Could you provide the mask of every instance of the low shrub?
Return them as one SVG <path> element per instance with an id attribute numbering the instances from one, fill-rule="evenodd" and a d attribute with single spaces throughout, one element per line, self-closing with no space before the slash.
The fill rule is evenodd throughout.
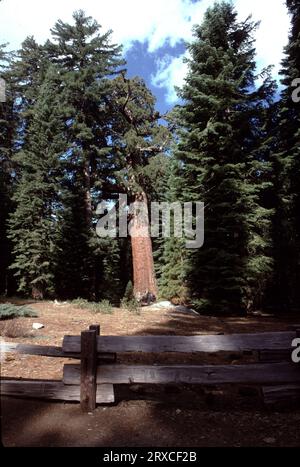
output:
<path id="1" fill-rule="evenodd" d="M 29 307 L 25 306 L 17 306 L 10 303 L 6 303 L 4 304 L 0 304 L 0 320 L 7 320 L 22 317 L 36 317 L 38 316 L 36 312 Z"/>
<path id="2" fill-rule="evenodd" d="M 103 300 L 100 302 L 88 302 L 90 301 L 83 299 L 79 298 L 77 299 L 72 301 L 71 304 L 77 308 L 85 309 L 90 311 L 96 314 L 112 314 L 113 312 L 113 308 L 109 301 L 107 300 Z"/>
<path id="3" fill-rule="evenodd" d="M 129 300 L 123 299 L 121 303 L 121 307 L 132 313 L 139 314 L 140 314 L 140 305 L 138 301 L 135 299 L 133 298 Z"/>
<path id="4" fill-rule="evenodd" d="M 1 335 L 4 337 L 15 338 L 22 338 L 29 337 L 32 333 L 32 331 L 25 319 L 14 319 L 5 323 L 1 331 Z"/>

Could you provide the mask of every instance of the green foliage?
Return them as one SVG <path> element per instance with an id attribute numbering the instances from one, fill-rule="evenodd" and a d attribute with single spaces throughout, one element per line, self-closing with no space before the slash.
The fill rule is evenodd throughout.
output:
<path id="1" fill-rule="evenodd" d="M 155 109 L 155 99 L 140 77 L 127 80 L 123 66 L 125 62 L 121 56 L 121 47 L 111 43 L 111 32 L 102 32 L 99 24 L 81 10 L 74 13 L 72 25 L 59 20 L 51 30 L 52 36 L 42 47 L 31 37 L 26 38 L 8 70 L 12 83 L 13 122 L 4 122 L 13 131 L 1 148 L 2 114 L 9 115 L 7 105 L 3 112 L 0 105 L 0 154 L 13 162 L 13 178 L 8 171 L 0 175 L 0 190 L 5 183 L 4 194 L 14 178 L 14 196 L 4 200 L 0 208 L 6 211 L 1 215 L 0 244 L 8 254 L 0 274 L 3 293 L 7 279 L 7 265 L 14 271 L 19 291 L 35 298 L 58 296 L 65 299 L 72 299 L 79 295 L 91 301 L 103 298 L 116 302 L 121 298 L 130 274 L 129 243 L 124 240 L 99 239 L 95 233 L 96 216 L 95 208 L 102 199 L 112 200 L 119 192 L 127 193 L 131 201 L 136 188 L 146 190 L 149 200 L 158 196 L 160 177 L 167 160 L 162 153 L 170 136 L 169 131 L 157 122 L 160 116 Z M 10 216 L 8 233 L 4 226 Z M 9 257 L 12 244 L 13 258 Z"/>
<path id="2" fill-rule="evenodd" d="M 14 208 L 12 197 L 13 188 L 14 184 L 12 156 L 16 127 L 16 122 L 14 110 L 14 100 L 15 96 L 12 84 L 12 78 L 9 72 L 9 67 L 12 55 L 8 53 L 4 47 L 0 45 L 0 79 L 4 79 L 5 83 L 5 102 L 0 102 L 0 250 L 1 254 L 0 267 L 0 293 L 11 293 L 12 289 L 13 281 L 10 273 L 8 267 L 12 260 L 11 254 L 12 246 L 7 236 L 7 221 L 10 213 Z"/>
<path id="3" fill-rule="evenodd" d="M 133 285 L 131 281 L 129 281 L 126 287 L 125 293 L 124 294 L 123 301 L 125 302 L 129 301 L 133 299 L 134 295 Z"/>
<path id="4" fill-rule="evenodd" d="M 121 308 L 123 308 L 129 312 L 135 314 L 139 315 L 140 313 L 140 305 L 138 301 L 134 298 L 130 298 L 132 299 L 123 299 L 121 302 Z"/>
<path id="5" fill-rule="evenodd" d="M 113 312 L 113 308 L 109 301 L 107 300 L 103 300 L 100 302 L 88 302 L 90 301 L 84 299 L 78 298 L 78 299 L 71 301 L 70 304 L 75 307 L 80 309 L 84 309 L 96 314 L 112 314 Z"/>
<path id="6" fill-rule="evenodd" d="M 28 36 L 15 56 L 0 45 L 0 74 L 6 81 L 7 99 L 0 107 L 0 293 L 9 293 L 18 282 L 18 291 L 36 298 L 55 295 L 65 299 L 84 298 L 71 303 L 96 313 L 112 313 L 111 303 L 119 303 L 127 283 L 122 306 L 136 314 L 141 309 L 133 297 L 130 242 L 126 239 L 97 238 L 95 231 L 97 204 L 103 200 L 113 201 L 119 193 L 127 194 L 131 203 L 143 192 L 149 201 L 182 202 L 201 201 L 205 203 L 205 244 L 201 250 L 187 250 L 183 239 L 153 239 L 156 275 L 159 279 L 160 295 L 181 304 L 191 300 L 200 312 L 217 313 L 250 312 L 256 308 L 269 305 L 288 310 L 300 307 L 300 128 L 300 105 L 292 100 L 292 81 L 300 76 L 300 6 L 298 0 L 287 0 L 292 26 L 282 71 L 284 89 L 279 103 L 274 104 L 275 85 L 268 68 L 262 72 L 258 86 L 255 60 L 254 33 L 257 27 L 249 18 L 240 23 L 232 3 L 221 2 L 208 9 L 201 25 L 194 27 L 194 40 L 189 46 L 189 72 L 184 86 L 178 93 L 183 102 L 168 115 L 169 126 L 161 125 L 160 116 L 155 107 L 155 98 L 140 77 L 127 79 L 120 47 L 111 43 L 111 32 L 103 32 L 97 22 L 80 11 L 74 13 L 72 25 L 59 20 L 54 26 L 51 39 L 43 46 Z"/>
<path id="7" fill-rule="evenodd" d="M 274 284 L 271 290 L 271 305 L 277 307 L 282 311 L 294 309 L 300 310 L 300 292 L 299 288 L 300 276 L 300 151 L 300 104 L 292 100 L 292 94 L 295 88 L 291 85 L 300 75 L 300 5 L 298 0 L 287 0 L 287 4 L 291 17 L 291 30 L 288 44 L 285 50 L 285 57 L 283 61 L 282 77 L 282 84 L 285 86 L 280 101 L 274 109 L 274 120 L 273 125 L 270 129 L 273 136 L 273 148 L 274 184 L 274 198 L 276 210 L 273 227 L 275 244 L 274 250 L 275 266 Z"/>
<path id="8" fill-rule="evenodd" d="M 266 201 L 271 186 L 271 166 L 265 146 L 265 128 L 268 106 L 272 101 L 275 86 L 270 77 L 269 70 L 265 70 L 263 85 L 254 90 L 255 79 L 255 51 L 252 38 L 257 26 L 249 19 L 239 24 L 233 5 L 222 2 L 207 10 L 202 24 L 194 29 L 195 40 L 188 48 L 191 56 L 186 84 L 179 93 L 185 104 L 175 110 L 173 117 L 177 122 L 179 143 L 174 150 L 178 163 L 170 187 L 173 200 L 190 201 L 201 201 L 205 203 L 205 243 L 203 249 L 186 252 L 179 242 L 168 241 L 165 251 L 165 266 L 162 282 L 171 297 L 187 280 L 191 299 L 212 313 L 241 313 L 262 305 L 265 289 L 272 277 L 271 222 L 273 212 Z"/>
<path id="9" fill-rule="evenodd" d="M 126 288 L 123 299 L 121 301 L 121 308 L 123 308 L 131 313 L 140 314 L 140 305 L 138 301 L 134 297 L 133 290 L 133 286 L 131 281 L 129 281 L 126 287 Z"/>
<path id="10" fill-rule="evenodd" d="M 64 127 L 60 102 L 56 93 L 57 85 L 57 69 L 50 67 L 43 83 L 39 90 L 36 102 L 33 108 L 32 117 L 26 134 L 27 142 L 20 151 L 13 158 L 18 165 L 20 172 L 20 176 L 13 196 L 16 206 L 10 220 L 9 237 L 14 245 L 13 252 L 15 259 L 10 268 L 15 269 L 19 284 L 19 291 L 37 298 L 41 298 L 54 292 L 54 247 L 57 236 L 57 207 L 60 202 L 62 170 L 59 158 L 64 149 Z"/>
<path id="11" fill-rule="evenodd" d="M 131 281 L 129 281 L 126 287 L 126 288 L 123 299 L 121 301 L 121 305 L 120 303 L 121 308 L 123 308 L 132 313 L 139 314 L 140 314 L 140 305 L 138 301 L 134 298 L 134 292 L 133 285 Z"/>
<path id="12" fill-rule="evenodd" d="M 38 316 L 36 312 L 29 307 L 25 306 L 17 306 L 10 303 L 6 303 L 4 304 L 0 304 L 0 320 L 6 320 L 23 317 L 36 317 Z"/>

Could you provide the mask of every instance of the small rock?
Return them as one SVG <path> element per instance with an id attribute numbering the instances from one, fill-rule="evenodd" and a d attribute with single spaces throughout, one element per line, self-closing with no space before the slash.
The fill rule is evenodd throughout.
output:
<path id="1" fill-rule="evenodd" d="M 176 415 L 179 415 L 183 412 L 179 409 L 176 410 Z"/>
<path id="2" fill-rule="evenodd" d="M 64 306 L 68 305 L 68 302 L 60 302 L 56 300 L 54 300 L 54 306 L 64 307 Z"/>
<path id="3" fill-rule="evenodd" d="M 39 323 L 33 323 L 32 328 L 35 330 L 39 330 L 44 328 L 45 326 L 43 324 Z"/>
<path id="4" fill-rule="evenodd" d="M 163 302 L 159 302 L 154 305 L 158 308 L 168 308 L 173 307 L 173 304 L 169 301 L 161 301 Z"/>
<path id="5" fill-rule="evenodd" d="M 276 439 L 271 437 L 270 438 L 266 438 L 262 440 L 267 444 L 274 444 L 276 443 Z"/>

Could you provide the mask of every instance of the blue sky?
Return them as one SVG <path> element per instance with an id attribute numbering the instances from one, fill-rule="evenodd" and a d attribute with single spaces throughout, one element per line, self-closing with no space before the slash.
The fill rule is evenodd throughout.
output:
<path id="1" fill-rule="evenodd" d="M 123 44 L 125 57 L 127 58 L 129 76 L 139 75 L 143 77 L 157 98 L 157 108 L 164 113 L 178 101 L 173 86 L 182 86 L 186 72 L 186 66 L 183 62 L 185 53 L 184 41 L 192 40 L 192 25 L 200 23 L 207 7 L 213 4 L 215 0 L 53 0 L 46 2 L 39 0 L 3 0 L 0 4 L 0 43 L 9 43 L 11 49 L 17 49 L 26 36 L 33 35 L 37 41 L 43 43 L 50 35 L 49 30 L 59 18 L 65 21 L 71 21 L 72 12 L 77 9 L 83 9 L 101 24 L 104 31 L 112 29 L 114 42 Z M 254 20 L 262 22 L 257 34 L 257 59 L 260 68 L 270 64 L 275 65 L 274 76 L 278 75 L 283 49 L 288 40 L 289 20 L 284 0 L 233 0 L 241 19 L 245 19 L 251 13 Z"/>

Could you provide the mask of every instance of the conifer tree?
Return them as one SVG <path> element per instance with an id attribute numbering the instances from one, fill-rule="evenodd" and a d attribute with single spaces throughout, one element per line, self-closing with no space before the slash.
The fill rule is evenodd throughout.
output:
<path id="1" fill-rule="evenodd" d="M 274 152 L 274 157 L 276 208 L 276 214 L 274 218 L 275 262 L 276 268 L 273 292 L 273 306 L 279 307 L 282 311 L 300 308 L 300 294 L 299 290 L 300 274 L 300 105 L 294 81 L 300 78 L 300 0 L 287 0 L 287 4 L 291 17 L 291 28 L 289 42 L 285 50 L 282 73 L 283 77 L 282 83 L 285 87 L 282 93 L 281 100 L 278 105 L 277 134 L 277 146 Z M 293 99 L 293 93 L 297 94 Z"/>
<path id="2" fill-rule="evenodd" d="M 68 271 L 60 281 L 60 285 L 64 284 L 64 294 L 73 296 L 75 291 L 88 298 L 95 299 L 97 292 L 97 285 L 102 255 L 97 255 L 101 241 L 96 238 L 95 228 L 95 209 L 102 196 L 101 190 L 105 182 L 111 175 L 113 162 L 110 157 L 110 145 L 112 118 L 107 102 L 112 92 L 112 78 L 118 71 L 123 62 L 120 55 L 121 49 L 110 41 L 111 31 L 101 34 L 99 23 L 86 16 L 83 11 L 78 11 L 73 14 L 74 24 L 68 24 L 59 20 L 52 30 L 52 41 L 48 41 L 45 46 L 50 60 L 58 67 L 61 81 L 60 92 L 66 105 L 67 151 L 64 160 L 66 168 L 66 184 L 69 194 L 65 201 L 65 211 L 61 227 L 62 234 L 60 248 L 65 252 L 69 252 L 68 258 L 65 258 Z M 69 249 L 76 235 L 76 249 Z M 77 281 L 73 280 L 77 270 Z"/>
<path id="3" fill-rule="evenodd" d="M 160 262 L 160 276 L 159 283 L 161 296 L 166 299 L 171 299 L 175 303 L 186 304 L 189 299 L 189 293 L 187 281 L 190 261 L 190 256 L 189 252 L 185 247 L 185 242 L 183 238 L 176 238 L 174 235 L 175 222 L 173 213 L 171 211 L 171 237 L 163 240 L 160 251 L 161 255 Z M 184 196 L 185 186 L 184 174 L 180 171 L 180 163 L 172 156 L 170 166 L 169 176 L 166 182 L 167 190 L 165 191 L 164 200 L 170 204 L 178 202 L 182 204 L 186 201 Z"/>
<path id="4" fill-rule="evenodd" d="M 13 293 L 13 282 L 8 267 L 11 261 L 11 245 L 7 237 L 7 222 L 9 214 L 13 208 L 12 201 L 13 177 L 13 169 L 12 156 L 14 147 L 15 127 L 14 102 L 13 92 L 8 71 L 11 54 L 7 53 L 4 46 L 0 46 L 0 126 L 0 294 L 4 294 Z"/>
<path id="5" fill-rule="evenodd" d="M 40 87 L 43 81 L 49 65 L 43 46 L 39 45 L 32 36 L 28 36 L 23 42 L 20 49 L 14 56 L 9 72 L 15 96 L 14 103 L 14 111 L 17 124 L 18 134 L 16 141 L 16 148 L 20 148 L 26 145 L 26 131 L 30 124 L 32 115 L 31 110 L 35 104 Z"/>
<path id="6" fill-rule="evenodd" d="M 98 176 L 102 181 L 103 171 L 107 164 L 108 140 L 110 134 L 111 116 L 106 105 L 106 101 L 111 91 L 111 77 L 116 74 L 123 61 L 120 56 L 121 48 L 110 42 L 111 30 L 101 36 L 99 24 L 80 10 L 73 14 L 75 25 L 68 24 L 59 20 L 51 31 L 54 42 L 48 42 L 46 46 L 51 60 L 59 65 L 63 87 L 64 100 L 68 103 L 69 119 L 68 141 L 70 148 L 70 170 L 81 171 L 81 181 L 84 188 L 84 199 L 86 223 L 90 225 L 92 218 L 92 191 Z"/>
<path id="7" fill-rule="evenodd" d="M 20 174 L 14 193 L 14 201 L 17 207 L 11 216 L 10 223 L 9 236 L 13 244 L 14 261 L 11 267 L 15 271 L 20 291 L 37 299 L 41 299 L 52 294 L 55 289 L 54 277 L 55 267 L 55 259 L 54 254 L 57 235 L 57 221 L 61 207 L 62 183 L 62 177 L 61 158 L 65 149 L 65 143 L 64 138 L 65 130 L 62 98 L 57 91 L 60 83 L 56 67 L 50 66 L 44 81 L 39 90 L 39 94 L 31 111 L 32 115 L 29 126 L 26 130 L 27 145 L 17 153 L 14 158 L 18 165 Z"/>
<path id="8" fill-rule="evenodd" d="M 230 3 L 222 2 L 207 10 L 203 23 L 194 30 L 195 40 L 190 46 L 189 72 L 180 96 L 186 103 L 177 111 L 177 117 L 181 127 L 179 145 L 176 154 L 184 181 L 184 201 L 201 201 L 205 203 L 205 244 L 203 248 L 192 253 L 190 261 L 189 285 L 193 301 L 200 310 L 218 313 L 250 311 L 262 304 L 265 288 L 272 275 L 272 263 L 270 237 L 270 229 L 272 212 L 264 201 L 265 191 L 270 189 L 270 165 L 267 152 L 263 143 L 266 136 L 264 128 L 267 109 L 272 100 L 274 86 L 268 70 L 263 73 L 263 85 L 255 89 L 255 52 L 253 34 L 257 26 L 249 18 L 242 22 L 238 22 L 236 12 Z"/>

